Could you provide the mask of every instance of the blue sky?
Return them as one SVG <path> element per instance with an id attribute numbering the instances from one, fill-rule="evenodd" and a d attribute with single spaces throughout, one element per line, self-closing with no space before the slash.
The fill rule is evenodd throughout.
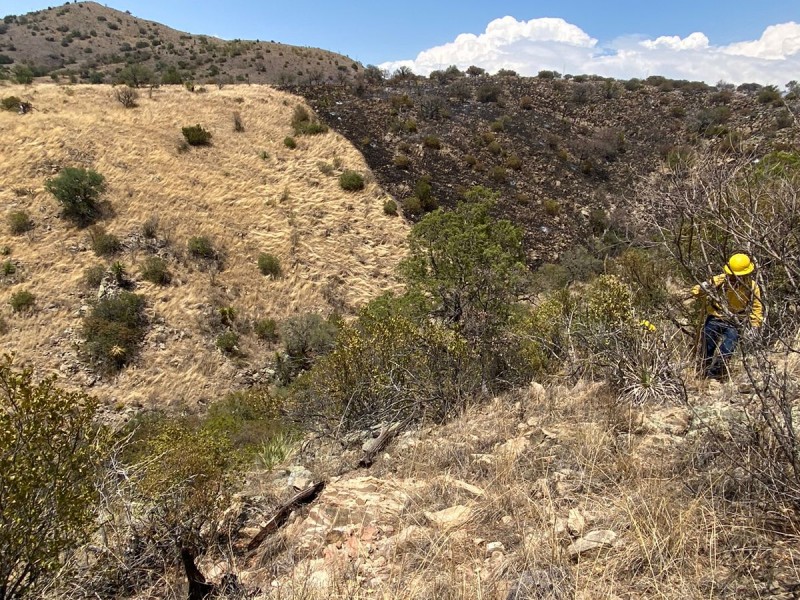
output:
<path id="1" fill-rule="evenodd" d="M 452 59 L 453 64 L 478 64 L 482 59 L 490 71 L 516 52 L 527 59 L 533 72 L 539 67 L 576 72 L 575 67 L 595 67 L 595 59 L 639 42 L 674 36 L 681 40 L 698 31 L 705 37 L 688 44 L 664 41 L 649 48 L 645 63 L 599 65 L 600 70 L 652 69 L 661 64 L 656 51 L 671 49 L 685 51 L 679 58 L 697 62 L 691 52 L 727 49 L 733 44 L 759 41 L 768 27 L 791 22 L 800 23 L 800 0 L 726 0 L 669 0 L 660 2 L 579 0 L 571 1 L 537 0 L 453 1 L 409 0 L 391 1 L 235 0 L 220 2 L 197 0 L 109 0 L 106 5 L 190 33 L 214 35 L 224 38 L 273 40 L 292 44 L 319 47 L 343 53 L 365 64 L 379 64 L 389 67 L 406 64 L 420 72 L 429 71 L 441 62 Z M 43 0 L 0 0 L 0 14 L 19 14 L 48 7 Z M 786 57 L 769 56 L 767 60 L 800 59 L 800 53 L 794 51 L 797 27 L 778 31 L 771 47 L 787 48 L 783 38 L 791 38 Z M 565 36 L 543 34 L 538 19 L 547 17 L 563 19 L 563 23 L 548 23 L 546 30 L 574 28 Z M 490 23 L 504 16 L 513 17 L 514 23 L 505 21 L 493 36 L 480 37 Z M 591 56 L 562 51 L 564 44 L 592 47 Z M 452 45 L 460 34 L 478 35 L 479 52 L 472 43 Z M 763 61 L 768 52 L 750 48 L 744 54 Z M 741 59 L 722 73 L 727 74 L 742 69 Z M 590 42 L 575 39 L 575 30 L 582 31 Z M 744 71 L 751 76 L 763 69 L 757 65 Z M 439 48 L 436 52 L 420 60 L 420 53 Z M 673 58 L 665 68 L 672 69 L 679 59 Z M 556 57 L 566 54 L 559 69 Z M 779 70 L 774 76 L 781 77 L 788 69 Z"/>

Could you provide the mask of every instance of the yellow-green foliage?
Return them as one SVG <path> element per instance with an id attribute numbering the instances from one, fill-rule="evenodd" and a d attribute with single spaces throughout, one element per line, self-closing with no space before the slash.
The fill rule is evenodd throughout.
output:
<path id="1" fill-rule="evenodd" d="M 568 291 L 559 291 L 545 298 L 532 309 L 521 310 L 512 316 L 508 332 L 508 343 L 504 351 L 509 355 L 508 362 L 530 377 L 536 377 L 552 371 L 559 367 L 564 356 L 566 328 L 565 317 L 569 312 L 572 304 Z"/>
<path id="2" fill-rule="evenodd" d="M 44 576 L 57 568 L 68 552 L 83 541 L 91 529 L 98 497 L 98 482 L 104 449 L 103 436 L 92 423 L 98 402 L 82 393 L 64 391 L 56 386 L 52 378 L 35 384 L 32 369 L 15 369 L 7 354 L 0 362 L 0 597 L 20 598 Z"/>
<path id="3" fill-rule="evenodd" d="M 400 314 L 396 303 L 385 303 L 385 299 L 370 304 L 356 323 L 342 327 L 335 349 L 319 361 L 309 373 L 297 382 L 295 398 L 295 410 L 321 411 L 333 422 L 346 430 L 385 420 L 420 419 L 443 420 L 462 408 L 466 392 L 475 385 L 475 369 L 468 368 L 474 356 L 468 344 L 455 332 L 428 321 L 418 326 L 411 318 Z"/>
<path id="4" fill-rule="evenodd" d="M 603 275 L 596 278 L 587 289 L 584 300 L 585 313 L 589 323 L 603 325 L 610 327 L 617 327 L 629 324 L 633 317 L 633 297 L 630 289 L 621 279 L 614 275 Z"/>
<path id="5" fill-rule="evenodd" d="M 215 520 L 228 498 L 237 457 L 227 436 L 217 430 L 191 427 L 188 423 L 175 420 L 168 420 L 160 424 L 150 437 L 140 442 L 142 446 L 139 450 L 141 473 L 138 489 L 141 497 L 149 509 L 149 518 L 154 531 L 162 538 L 169 538 L 178 543 L 193 542 L 199 535 L 203 524 Z"/>

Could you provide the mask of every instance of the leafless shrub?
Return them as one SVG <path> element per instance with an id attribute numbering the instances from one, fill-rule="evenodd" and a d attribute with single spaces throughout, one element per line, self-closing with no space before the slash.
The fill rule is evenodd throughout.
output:
<path id="1" fill-rule="evenodd" d="M 750 482 L 742 493 L 766 497 L 800 509 L 800 439 L 796 430 L 798 390 L 795 384 L 800 316 L 797 306 L 800 301 L 800 163 L 795 153 L 773 153 L 761 158 L 741 157 L 735 160 L 715 155 L 702 156 L 693 168 L 683 175 L 675 175 L 648 192 L 653 214 L 654 227 L 660 234 L 663 243 L 691 283 L 706 281 L 719 272 L 732 254 L 745 251 L 758 265 L 757 278 L 766 299 L 766 321 L 760 339 L 743 339 L 740 344 L 743 363 L 738 384 L 749 393 L 749 404 L 737 435 L 720 435 L 711 426 L 708 431 L 717 441 L 717 457 L 731 480 Z"/>
<path id="2" fill-rule="evenodd" d="M 115 90 L 115 99 L 126 108 L 133 108 L 137 106 L 137 102 L 139 95 L 137 91 L 133 88 L 128 86 L 120 87 Z"/>

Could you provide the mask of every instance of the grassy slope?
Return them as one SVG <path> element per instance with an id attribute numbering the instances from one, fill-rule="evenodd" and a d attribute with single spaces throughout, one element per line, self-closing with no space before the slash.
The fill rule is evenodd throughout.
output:
<path id="1" fill-rule="evenodd" d="M 3 338 L 3 348 L 48 371 L 77 372 L 69 381 L 82 386 L 92 377 L 79 370 L 74 344 L 81 321 L 78 311 L 95 295 L 81 283 L 86 268 L 102 261 L 91 251 L 87 233 L 58 218 L 59 205 L 44 189 L 45 180 L 67 165 L 91 168 L 107 177 L 107 198 L 115 214 L 101 223 L 128 244 L 119 258 L 138 279 L 138 266 L 147 255 L 132 242 L 147 218 L 158 216 L 161 234 L 171 241 L 166 251 L 174 282 L 163 289 L 139 280 L 135 291 L 146 296 L 148 314 L 153 324 L 138 361 L 112 381 L 98 382 L 93 393 L 120 403 L 167 403 L 213 399 L 231 388 L 235 367 L 213 347 L 216 333 L 209 330 L 207 315 L 220 306 L 235 306 L 242 320 L 269 317 L 278 319 L 308 311 L 331 312 L 331 299 L 351 310 L 385 290 L 397 288 L 393 269 L 402 255 L 407 227 L 401 219 L 384 216 L 382 209 L 386 194 L 374 184 L 355 194 L 340 190 L 336 176 L 322 174 L 317 163 L 323 161 L 366 172 L 364 160 L 348 142 L 334 133 L 299 139 L 295 151 L 283 146 L 297 98 L 267 87 L 244 86 L 193 94 L 181 88 L 163 88 L 142 94 L 138 108 L 127 110 L 114 100 L 111 87 L 6 86 L 0 89 L 0 97 L 15 95 L 32 102 L 36 110 L 28 116 L 0 111 L 0 147 L 4 149 L 0 174 L 0 213 L 26 209 L 37 225 L 30 235 L 11 237 L 4 222 L 0 245 L 9 245 L 24 281 L 0 286 L 0 313 L 7 318 L 11 329 Z M 216 275 L 185 256 L 188 238 L 207 234 L 226 255 L 225 269 Z M 212 146 L 180 153 L 181 127 L 200 123 L 214 134 Z M 12 315 L 7 301 L 20 288 L 36 293 L 38 310 L 31 316 Z M 271 252 L 279 257 L 287 276 L 275 282 L 261 276 L 255 263 L 260 252 Z M 245 367 L 262 368 L 272 353 L 251 334 L 244 337 Z M 233 132 L 233 111 L 241 113 L 245 132 Z"/>

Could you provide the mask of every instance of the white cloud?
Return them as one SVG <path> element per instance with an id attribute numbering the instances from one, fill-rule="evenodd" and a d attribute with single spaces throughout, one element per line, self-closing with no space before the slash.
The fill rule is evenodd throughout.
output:
<path id="1" fill-rule="evenodd" d="M 522 75 L 535 75 L 541 70 L 555 70 L 563 73 L 582 74 L 595 74 L 623 79 L 659 75 L 677 79 L 702 80 L 712 84 L 722 80 L 734 83 L 751 82 L 782 85 L 800 75 L 800 24 L 789 22 L 768 27 L 758 40 L 744 41 L 726 46 L 714 46 L 703 32 L 696 32 L 684 38 L 677 36 L 664 36 L 653 39 L 627 36 L 602 45 L 579 27 L 557 18 L 545 18 L 523 21 L 507 16 L 490 22 L 482 34 L 462 33 L 451 42 L 420 52 L 415 59 L 383 63 L 380 67 L 392 71 L 402 65 L 409 67 L 417 74 L 428 75 L 431 71 L 455 65 L 462 70 L 474 64 L 494 73 L 502 68 L 515 70 Z"/>

